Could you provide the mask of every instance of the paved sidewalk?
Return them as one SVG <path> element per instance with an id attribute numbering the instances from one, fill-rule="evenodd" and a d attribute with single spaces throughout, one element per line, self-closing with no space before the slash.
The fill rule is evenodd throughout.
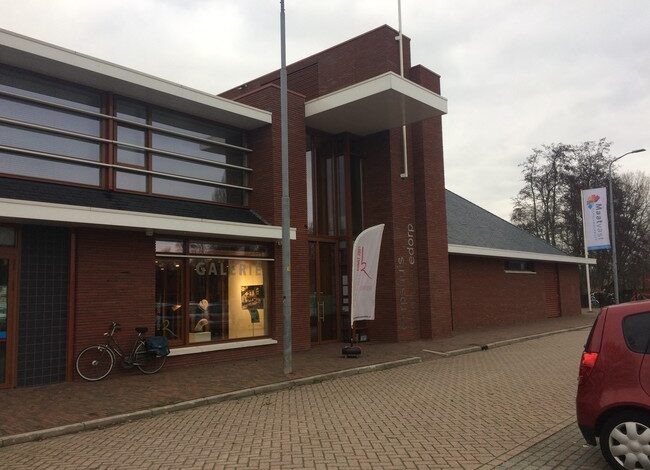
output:
<path id="1" fill-rule="evenodd" d="M 209 367 L 174 367 L 173 357 L 161 372 L 152 376 L 146 376 L 133 371 L 113 375 L 101 382 L 93 383 L 78 381 L 47 386 L 0 391 L 0 436 L 10 435 L 75 423 L 189 400 L 293 379 L 418 356 L 425 360 L 442 360 L 433 354 L 423 353 L 422 349 L 446 351 L 552 331 L 591 325 L 596 315 L 587 313 L 581 316 L 552 319 L 528 324 L 486 329 L 474 332 L 457 334 L 450 338 L 402 343 L 367 343 L 362 345 L 363 353 L 360 359 L 345 359 L 340 356 L 341 343 L 316 346 L 309 351 L 294 353 L 294 373 L 289 378 L 282 373 L 282 355 L 275 355 L 262 358 L 216 363 Z"/>

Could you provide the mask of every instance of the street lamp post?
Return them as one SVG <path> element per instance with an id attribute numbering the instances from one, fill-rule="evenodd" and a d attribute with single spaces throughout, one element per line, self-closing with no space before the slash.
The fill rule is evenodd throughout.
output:
<path id="1" fill-rule="evenodd" d="M 626 153 L 614 159 L 609 162 L 609 182 L 609 194 L 610 216 L 610 225 L 612 250 L 612 265 L 614 289 L 614 298 L 615 304 L 619 304 L 619 288 L 617 262 L 616 241 L 615 231 L 614 212 L 614 198 L 612 180 L 612 164 L 619 160 L 625 156 L 631 154 L 643 152 L 646 150 L 644 149 L 638 149 Z"/>

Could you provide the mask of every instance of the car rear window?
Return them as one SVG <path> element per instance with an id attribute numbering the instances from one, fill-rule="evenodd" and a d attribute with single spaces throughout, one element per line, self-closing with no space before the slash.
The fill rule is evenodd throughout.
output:
<path id="1" fill-rule="evenodd" d="M 637 353 L 646 353 L 650 342 L 650 312 L 646 312 L 644 313 L 636 314 L 625 317 L 623 321 L 623 331 L 626 343 L 630 350 Z"/>

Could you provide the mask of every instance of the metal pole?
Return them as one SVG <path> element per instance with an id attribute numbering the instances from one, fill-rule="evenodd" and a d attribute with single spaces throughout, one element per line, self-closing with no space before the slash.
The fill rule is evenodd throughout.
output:
<path id="1" fill-rule="evenodd" d="M 282 278 L 283 290 L 283 347 L 284 373 L 289 374 L 293 372 L 292 357 L 292 333 L 291 310 L 291 264 L 290 241 L 290 209 L 288 163 L 288 137 L 287 84 L 286 57 L 285 26 L 285 17 L 284 0 L 281 0 L 281 70 L 280 74 L 281 102 L 281 162 L 282 184 L 282 264 L 283 274 Z"/>
<path id="2" fill-rule="evenodd" d="M 614 215 L 614 198 L 612 180 L 612 165 L 615 160 L 609 163 L 609 185 L 610 219 L 610 226 L 612 250 L 612 266 L 614 289 L 614 298 L 615 304 L 619 304 L 619 288 L 618 283 L 617 260 L 615 228 Z"/>
<path id="3" fill-rule="evenodd" d="M 398 25 L 399 33 L 398 37 L 399 45 L 400 69 L 400 73 L 401 77 L 404 77 L 404 70 L 403 47 L 402 31 L 401 8 L 401 0 L 398 0 Z M 403 173 L 399 174 L 401 178 L 408 178 L 408 165 L 407 142 L 407 133 L 405 124 L 402 128 L 403 152 Z M 402 118 L 404 118 L 405 111 L 404 106 L 403 100 L 401 105 L 402 109 Z"/>
<path id="4" fill-rule="evenodd" d="M 592 310 L 591 292 L 590 277 L 590 265 L 585 262 L 586 280 L 587 286 L 588 308 L 589 312 L 593 311 Z M 588 259 L 588 250 L 586 236 L 586 231 L 584 211 L 584 202 L 583 197 L 581 191 L 581 207 L 582 211 L 583 233 L 584 247 L 585 259 Z"/>
<path id="5" fill-rule="evenodd" d="M 619 293 L 616 246 L 614 216 L 614 206 L 613 201 L 614 199 L 612 181 L 612 164 L 627 155 L 644 152 L 647 149 L 641 148 L 626 153 L 610 161 L 609 166 L 609 183 L 610 215 L 610 226 L 612 250 L 612 265 L 614 288 L 615 303 L 619 304 Z"/>

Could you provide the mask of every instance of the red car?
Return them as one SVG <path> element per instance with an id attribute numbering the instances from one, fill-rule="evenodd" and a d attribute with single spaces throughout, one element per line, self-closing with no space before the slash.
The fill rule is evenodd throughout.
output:
<path id="1" fill-rule="evenodd" d="M 650 301 L 638 301 L 603 308 L 591 329 L 580 364 L 578 392 L 576 402 L 578 425 L 588 444 L 596 446 L 598 437 L 602 453 L 614 469 L 650 469 Z"/>

